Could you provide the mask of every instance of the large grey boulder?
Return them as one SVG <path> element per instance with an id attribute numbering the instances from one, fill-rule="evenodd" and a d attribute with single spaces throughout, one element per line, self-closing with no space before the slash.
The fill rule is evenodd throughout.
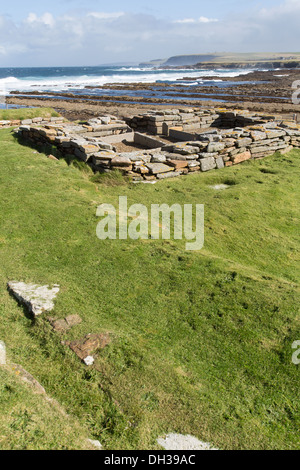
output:
<path id="1" fill-rule="evenodd" d="M 11 293 L 22 303 L 26 305 L 29 310 L 29 312 L 36 316 L 40 315 L 45 312 L 49 312 L 54 309 L 54 301 L 60 289 L 58 285 L 54 285 L 51 289 L 48 285 L 41 286 L 34 284 L 27 284 L 23 282 L 12 281 L 7 284 L 8 288 Z"/>

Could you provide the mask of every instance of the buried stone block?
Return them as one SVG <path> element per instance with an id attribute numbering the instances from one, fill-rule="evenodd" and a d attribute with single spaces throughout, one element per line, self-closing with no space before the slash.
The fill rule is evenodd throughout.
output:
<path id="1" fill-rule="evenodd" d="M 26 284 L 23 282 L 18 282 L 14 281 L 7 284 L 9 291 L 22 303 L 26 305 L 30 313 L 36 316 L 40 315 L 45 312 L 49 312 L 54 309 L 54 301 L 60 289 L 58 285 L 54 285 L 52 289 L 48 285 L 44 286 L 40 286 L 35 284 Z"/>
<path id="2" fill-rule="evenodd" d="M 66 331 L 77 325 L 79 325 L 82 321 L 81 317 L 78 315 L 70 315 L 63 319 L 56 319 L 49 317 L 48 320 L 54 330 L 58 332 Z"/>
<path id="3" fill-rule="evenodd" d="M 157 443 L 166 450 L 171 451 L 213 451 L 218 450 L 209 443 L 203 442 L 199 440 L 193 436 L 189 435 L 173 434 L 168 435 L 157 439 Z"/>
<path id="4" fill-rule="evenodd" d="M 18 364 L 13 364 L 11 368 L 12 372 L 20 379 L 32 387 L 36 393 L 43 395 L 47 394 L 43 386 L 29 373 L 20 365 Z"/>
<path id="5" fill-rule="evenodd" d="M 65 342 L 66 345 L 69 346 L 72 351 L 83 361 L 84 361 L 94 353 L 101 349 L 103 349 L 111 343 L 111 339 L 109 333 L 103 334 L 89 334 L 85 337 L 81 339 L 70 342 Z"/>

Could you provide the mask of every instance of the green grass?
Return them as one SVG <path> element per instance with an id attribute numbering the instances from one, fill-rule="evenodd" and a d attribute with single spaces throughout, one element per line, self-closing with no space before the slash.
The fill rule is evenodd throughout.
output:
<path id="1" fill-rule="evenodd" d="M 87 441 L 88 434 L 86 429 L 82 429 L 75 419 L 68 416 L 61 410 L 57 404 L 51 403 L 43 396 L 33 393 L 29 386 L 22 383 L 7 369 L 2 367 L 0 370 L 0 401 L 1 409 L 0 432 L 0 446 L 1 450 L 68 450 L 74 449 L 85 450 L 91 449 L 91 445 Z"/>
<path id="2" fill-rule="evenodd" d="M 19 108 L 21 109 L 16 109 L 0 110 L 0 120 L 20 120 L 31 119 L 37 117 L 46 117 L 48 118 L 53 117 L 57 117 L 60 115 L 51 108 Z"/>
<path id="3" fill-rule="evenodd" d="M 169 432 L 189 433 L 222 449 L 299 449 L 299 389 L 300 368 L 292 364 L 292 343 L 300 338 L 299 307 L 299 150 L 284 156 L 277 155 L 222 170 L 164 181 L 154 185 L 133 185 L 115 178 L 113 182 L 85 173 L 63 161 L 55 162 L 18 144 L 7 129 L 0 132 L 0 187 L 1 209 L 0 246 L 0 337 L 7 345 L 9 359 L 24 366 L 83 428 L 87 428 L 91 438 L 99 439 L 107 449 L 156 449 L 156 437 Z M 185 241 L 99 241 L 96 236 L 96 207 L 102 203 L 118 204 L 119 195 L 128 196 L 128 203 L 205 204 L 205 246 L 201 252 L 185 252 Z M 58 319 L 77 312 L 84 322 L 62 336 L 53 333 L 44 317 L 32 321 L 5 289 L 8 280 L 42 283 L 58 283 L 61 287 L 54 313 Z M 87 369 L 61 341 L 78 338 L 92 332 L 110 332 L 113 341 L 96 359 L 96 368 Z M 231 184 L 226 191 L 217 192 L 209 186 L 226 182 Z M 15 441 L 7 436 L 4 445 L 14 447 Z M 7 407 L 0 411 L 1 420 L 9 412 Z M 0 389 L 7 383 L 2 374 Z"/>

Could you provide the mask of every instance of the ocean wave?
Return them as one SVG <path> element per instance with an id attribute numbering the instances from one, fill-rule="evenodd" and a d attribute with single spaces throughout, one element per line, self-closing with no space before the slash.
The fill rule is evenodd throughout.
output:
<path id="1" fill-rule="evenodd" d="M 102 86 L 113 83 L 121 84 L 130 83 L 175 82 L 189 86 L 200 84 L 204 82 L 206 77 L 214 76 L 218 78 L 214 81 L 221 81 L 222 77 L 234 77 L 249 73 L 253 70 L 200 70 L 180 69 L 172 70 L 166 69 L 160 70 L 146 69 L 131 67 L 124 67 L 120 69 L 116 68 L 108 74 L 90 75 L 86 74 L 86 68 L 82 68 L 83 74 L 79 76 L 64 75 L 52 77 L 34 76 L 34 69 L 31 69 L 31 74 L 20 78 L 13 76 L 4 77 L 0 79 L 0 95 L 8 94 L 12 91 L 26 92 L 35 91 L 67 91 L 71 89 L 83 89 L 87 86 Z M 190 77 L 191 81 L 180 81 Z"/>

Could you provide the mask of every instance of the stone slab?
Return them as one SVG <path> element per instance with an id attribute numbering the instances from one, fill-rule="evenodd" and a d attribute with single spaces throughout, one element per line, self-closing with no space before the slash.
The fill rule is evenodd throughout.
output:
<path id="1" fill-rule="evenodd" d="M 212 447 L 211 444 L 201 441 L 194 437 L 190 435 L 170 434 L 162 438 L 157 439 L 157 443 L 166 450 L 171 451 L 201 451 L 205 450 L 209 451 L 218 450 L 218 449 Z"/>
<path id="2" fill-rule="evenodd" d="M 146 164 L 146 166 L 150 171 L 151 173 L 156 175 L 169 172 L 173 169 L 170 166 L 166 165 L 163 163 L 150 163 Z"/>
<path id="3" fill-rule="evenodd" d="M 216 168 L 216 163 L 215 158 L 211 157 L 203 159 L 201 159 L 200 162 L 201 171 L 204 172 L 212 170 Z"/>
<path id="4" fill-rule="evenodd" d="M 41 315 L 45 312 L 51 312 L 54 308 L 54 301 L 60 289 L 58 285 L 54 285 L 51 289 L 48 285 L 42 286 L 34 284 L 27 284 L 23 282 L 12 281 L 7 284 L 9 290 L 14 296 L 17 300 L 26 305 L 30 313 L 31 313 L 35 316 Z"/>

